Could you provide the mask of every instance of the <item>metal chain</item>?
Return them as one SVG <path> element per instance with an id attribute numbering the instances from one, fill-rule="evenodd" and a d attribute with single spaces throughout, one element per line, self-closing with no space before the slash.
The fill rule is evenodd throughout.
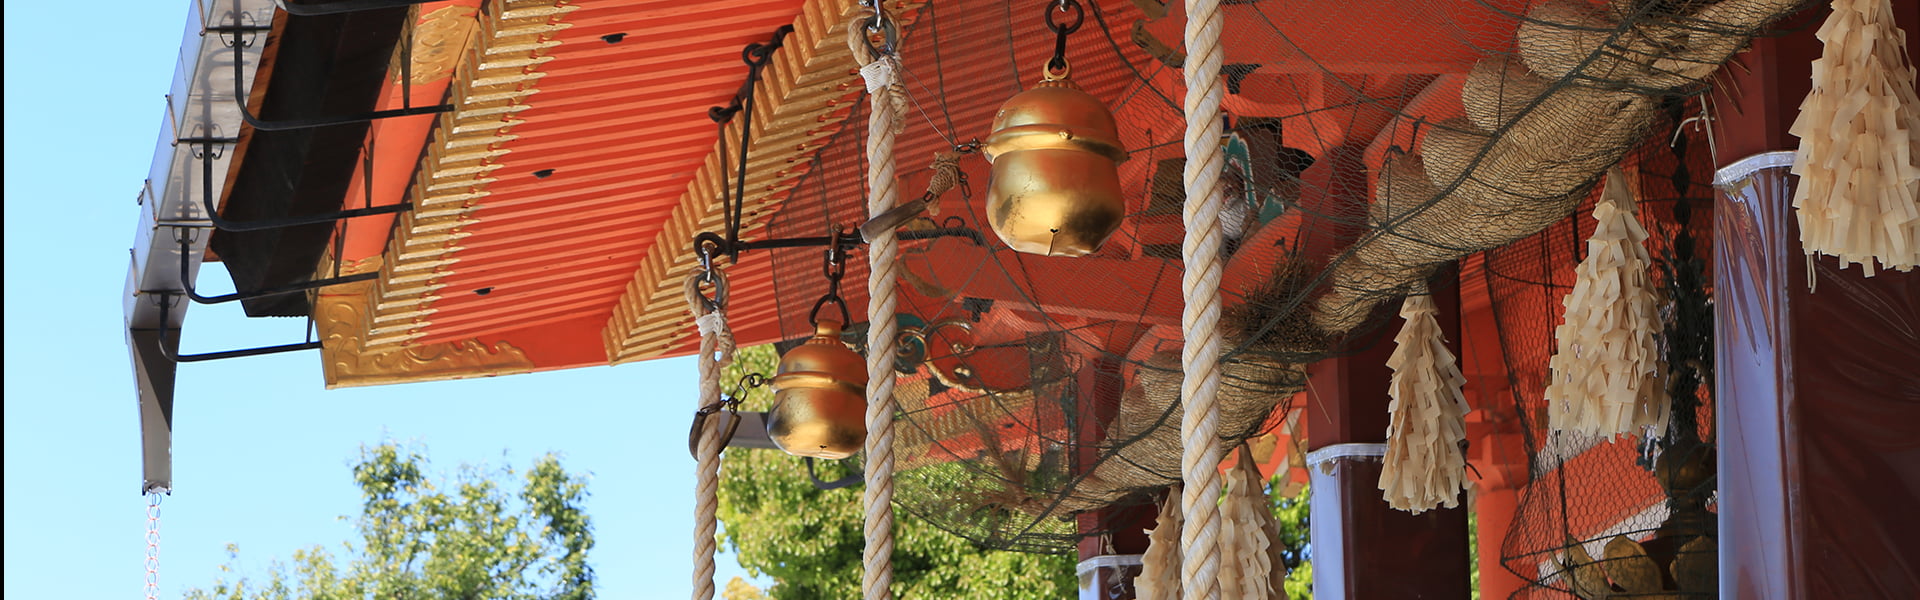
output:
<path id="1" fill-rule="evenodd" d="M 163 494 L 151 491 L 148 495 L 149 500 L 146 510 L 147 520 L 145 570 L 145 597 L 149 600 L 156 600 L 159 596 L 159 555 L 161 502 Z"/>
<path id="2" fill-rule="evenodd" d="M 858 234 L 851 232 L 837 230 L 832 233 L 825 253 L 824 268 L 824 275 L 828 282 L 828 290 L 816 303 L 810 313 L 810 321 L 816 325 L 819 321 L 818 314 L 827 304 L 832 303 L 838 308 L 841 317 L 840 322 L 843 326 L 851 323 L 850 314 L 845 301 L 840 294 L 841 281 L 845 273 L 847 251 L 843 241 L 851 239 Z"/>

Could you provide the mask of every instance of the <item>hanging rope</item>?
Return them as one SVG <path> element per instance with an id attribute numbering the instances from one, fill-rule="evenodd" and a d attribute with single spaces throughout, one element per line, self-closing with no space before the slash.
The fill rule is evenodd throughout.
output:
<path id="1" fill-rule="evenodd" d="M 864 494 L 865 534 L 863 597 L 869 600 L 891 599 L 893 532 L 893 493 L 894 389 L 893 362 L 897 352 L 896 292 L 899 252 L 896 232 L 889 227 L 871 233 L 869 255 L 870 260 L 867 347 L 867 435 L 865 444 L 867 481 Z M 848 44 L 864 76 L 871 104 L 866 151 L 868 161 L 869 217 L 877 217 L 897 206 L 899 193 L 895 172 L 894 142 L 905 118 L 905 87 L 898 81 L 897 24 L 885 10 L 869 3 L 870 16 L 859 16 L 848 24 Z M 883 46 L 874 47 L 871 35 L 883 36 Z"/>
<path id="2" fill-rule="evenodd" d="M 163 496 L 163 492 L 155 491 L 147 494 L 149 500 L 146 509 L 147 519 L 145 573 L 145 597 L 149 600 L 156 600 L 159 595 L 159 556 L 161 503 Z"/>
<path id="3" fill-rule="evenodd" d="M 709 246 L 700 248 L 703 270 L 689 276 L 685 286 L 685 295 L 701 336 L 700 352 L 698 357 L 699 387 L 698 407 L 713 406 L 721 401 L 721 372 L 731 362 L 736 346 L 724 313 L 728 286 L 724 276 L 712 267 Z M 696 422 L 699 429 L 695 455 L 697 462 L 696 469 L 693 594 L 694 600 L 711 600 L 716 592 L 714 583 L 717 522 L 717 503 L 719 456 L 726 438 L 717 431 L 718 419 L 703 419 Z M 703 284 L 712 284 L 714 296 L 709 299 L 702 291 Z"/>
<path id="4" fill-rule="evenodd" d="M 1220 557 L 1218 552 L 1220 484 L 1217 469 L 1221 457 L 1217 395 L 1221 381 L 1219 369 L 1222 341 L 1219 335 L 1222 232 L 1219 218 L 1224 197 L 1219 177 L 1223 170 L 1221 107 L 1224 95 L 1219 78 L 1223 62 L 1220 37 L 1223 25 L 1219 0 L 1186 0 L 1187 20 L 1184 36 L 1188 58 L 1183 69 L 1187 91 L 1184 104 L 1186 118 L 1183 222 L 1186 233 L 1183 244 L 1183 374 L 1181 396 L 1183 403 L 1183 468 L 1182 588 L 1186 598 L 1212 600 L 1219 598 Z"/>

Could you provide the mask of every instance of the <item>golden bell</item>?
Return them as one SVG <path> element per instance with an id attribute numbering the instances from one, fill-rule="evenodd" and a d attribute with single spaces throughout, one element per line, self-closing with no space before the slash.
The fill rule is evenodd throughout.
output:
<path id="1" fill-rule="evenodd" d="M 986 214 L 991 228 L 1010 248 L 1023 253 L 1064 256 L 1080 256 L 1095 252 L 1119 228 L 1126 210 L 1116 166 L 1127 159 L 1110 109 L 1072 83 L 1063 70 L 1058 73 L 1048 70 L 1044 80 L 1007 100 L 995 116 L 992 132 L 981 149 L 993 166 Z"/>
<path id="2" fill-rule="evenodd" d="M 774 393 L 774 403 L 766 418 L 767 431 L 773 442 L 789 454 L 826 459 L 843 459 L 862 449 L 866 433 L 865 421 L 866 403 L 864 393 L 868 379 L 864 358 L 840 341 L 842 325 L 835 320 L 818 321 L 816 334 L 801 345 L 789 351 L 781 358 L 776 375 L 769 381 Z"/>

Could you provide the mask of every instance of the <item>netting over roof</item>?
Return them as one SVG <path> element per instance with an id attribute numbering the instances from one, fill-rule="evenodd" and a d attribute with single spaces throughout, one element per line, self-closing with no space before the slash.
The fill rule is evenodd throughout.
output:
<path id="1" fill-rule="evenodd" d="M 1305 384 L 1304 365 L 1375 343 L 1394 303 L 1445 263 L 1490 250 L 1485 274 L 1502 316 L 1502 346 L 1529 396 L 1507 410 L 1533 410 L 1545 367 L 1553 323 L 1535 313 L 1509 338 L 1505 302 L 1556 303 L 1558 295 L 1508 293 L 1516 285 L 1551 291 L 1579 252 L 1574 217 L 1606 167 L 1677 163 L 1671 154 L 1630 155 L 1653 131 L 1672 132 L 1676 115 L 1697 110 L 1722 62 L 1801 0 L 1645 1 L 1518 0 L 1346 1 L 1336 2 L 1243 2 L 1225 6 L 1229 127 L 1227 312 L 1223 430 L 1230 443 L 1252 435 Z M 1129 159 L 1118 168 L 1127 207 L 1126 223 L 1097 253 L 1072 259 L 1016 253 L 988 232 L 982 203 L 990 165 L 976 156 L 961 162 L 968 184 L 946 196 L 937 213 L 904 227 L 931 237 L 903 242 L 903 351 L 897 501 L 904 508 L 985 545 L 1059 552 L 1103 526 L 1080 517 L 1092 508 L 1147 501 L 1149 493 L 1178 479 L 1181 150 L 1180 8 L 1143 0 L 1128 3 L 1080 0 L 1088 19 L 1066 45 L 1074 82 L 1113 109 Z M 922 162 L 986 131 L 1001 101 L 1034 84 L 1055 40 L 1042 19 L 1048 3 L 931 2 L 910 15 L 901 57 L 913 103 L 896 151 L 909 193 L 927 184 Z M 817 236 L 864 221 L 863 117 L 857 115 L 817 153 L 818 166 L 774 214 L 762 214 L 771 237 Z M 823 291 L 820 250 L 773 250 L 785 338 L 809 335 L 807 308 Z M 1675 203 L 1652 200 L 1642 217 L 1666 219 Z M 862 314 L 863 293 L 847 289 L 854 314 Z M 864 280 L 863 261 L 855 260 L 847 281 Z M 1687 197 L 1690 189 L 1645 198 Z"/>

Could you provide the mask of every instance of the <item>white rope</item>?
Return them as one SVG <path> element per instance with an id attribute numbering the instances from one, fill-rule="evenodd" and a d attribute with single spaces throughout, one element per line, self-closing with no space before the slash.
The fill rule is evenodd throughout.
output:
<path id="1" fill-rule="evenodd" d="M 897 351 L 897 308 L 898 248 L 896 232 L 890 227 L 872 233 L 869 249 L 867 368 L 868 373 L 865 454 L 863 597 L 869 600 L 891 599 L 893 534 L 894 415 L 895 411 L 893 361 Z M 866 150 L 868 161 L 869 217 L 876 217 L 897 206 L 899 193 L 895 172 L 894 141 L 903 120 L 904 89 L 896 79 L 898 58 L 896 54 L 875 55 L 867 37 L 868 16 L 857 17 L 848 24 L 848 44 L 867 79 L 871 105 Z M 882 21 L 892 17 L 880 14 Z"/>
<path id="2" fill-rule="evenodd" d="M 696 473 L 693 560 L 693 599 L 710 600 L 715 596 L 715 566 L 719 456 L 723 442 L 717 430 L 718 419 L 703 419 L 696 449 Z M 696 408 L 708 407 L 720 400 L 721 374 L 726 365 L 731 362 L 736 346 L 724 314 L 724 307 L 705 300 L 700 291 L 700 285 L 705 275 L 711 275 L 721 290 L 725 287 L 724 278 L 717 272 L 696 273 L 687 280 L 685 289 L 687 298 L 701 336 L 700 352 L 698 357 L 699 393 Z"/>
<path id="3" fill-rule="evenodd" d="M 1223 191 L 1219 177 L 1223 169 L 1221 107 L 1224 95 L 1219 79 L 1223 62 L 1220 38 L 1223 23 L 1219 0 L 1186 0 L 1187 19 L 1184 36 L 1187 56 L 1184 73 L 1187 90 L 1184 105 L 1186 118 L 1183 225 L 1186 233 L 1183 245 L 1183 370 L 1182 389 L 1183 478 L 1181 547 L 1182 589 L 1185 599 L 1217 600 L 1220 594 L 1219 513 L 1220 483 L 1217 468 L 1221 458 L 1217 396 L 1221 378 L 1218 365 L 1222 342 L 1219 335 L 1222 232 L 1220 218 Z"/>

